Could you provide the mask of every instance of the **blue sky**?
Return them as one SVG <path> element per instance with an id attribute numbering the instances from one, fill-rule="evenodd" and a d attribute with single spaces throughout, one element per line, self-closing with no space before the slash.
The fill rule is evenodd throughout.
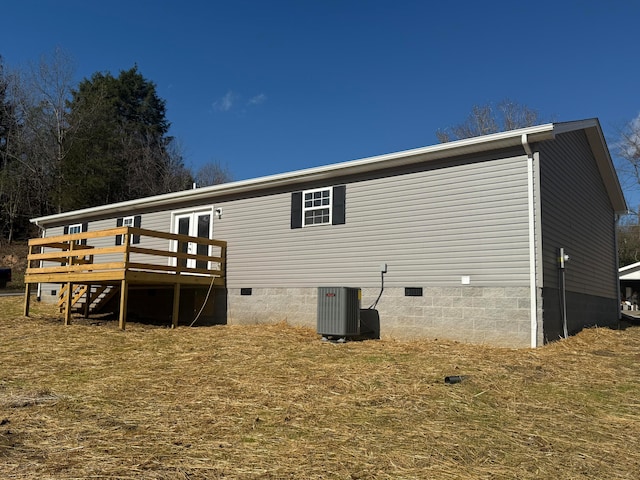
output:
<path id="1" fill-rule="evenodd" d="M 77 81 L 98 71 L 116 74 L 137 64 L 140 72 L 157 85 L 159 95 L 166 100 L 171 133 L 181 141 L 187 165 L 196 168 L 204 162 L 215 161 L 227 166 L 236 180 L 267 175 L 435 144 L 435 131 L 463 121 L 473 106 L 507 98 L 538 110 L 544 120 L 563 121 L 599 117 L 612 151 L 618 129 L 640 113 L 638 45 L 640 2 L 633 0 L 544 0 L 535 2 L 462 0 L 454 2 L 351 0 L 300 1 L 286 0 L 251 1 L 83 0 L 23 0 L 3 4 L 0 53 L 10 67 L 23 67 L 60 47 L 74 59 Z"/>

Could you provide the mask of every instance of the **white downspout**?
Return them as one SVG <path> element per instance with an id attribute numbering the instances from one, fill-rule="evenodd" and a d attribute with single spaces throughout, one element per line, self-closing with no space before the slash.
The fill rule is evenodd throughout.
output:
<path id="1" fill-rule="evenodd" d="M 530 267 L 529 271 L 530 281 L 530 308 L 531 330 L 531 348 L 537 348 L 537 334 L 538 330 L 537 313 L 536 263 L 535 214 L 534 179 L 533 177 L 534 169 L 534 163 L 533 152 L 529 143 L 527 134 L 522 134 L 521 141 L 523 147 L 527 155 L 527 179 L 528 201 L 528 216 L 529 238 L 529 261 Z"/>

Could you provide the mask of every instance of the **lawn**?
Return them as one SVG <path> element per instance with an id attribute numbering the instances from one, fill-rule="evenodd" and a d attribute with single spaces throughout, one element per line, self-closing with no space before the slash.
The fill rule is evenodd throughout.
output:
<path id="1" fill-rule="evenodd" d="M 407 342 L 379 340 L 334 344 L 321 342 L 313 330 L 279 325 L 226 326 L 167 329 L 133 323 L 122 333 L 112 321 L 76 319 L 71 326 L 63 327 L 60 315 L 49 306 L 34 304 L 32 318 L 21 317 L 21 298 L 1 298 L 0 307 L 0 478 L 7 479 L 441 479 L 636 479 L 640 470 L 640 415 L 640 327 L 586 330 L 574 337 L 533 350 L 510 350 L 431 339 Z M 445 384 L 445 376 L 463 375 L 461 383 Z"/>

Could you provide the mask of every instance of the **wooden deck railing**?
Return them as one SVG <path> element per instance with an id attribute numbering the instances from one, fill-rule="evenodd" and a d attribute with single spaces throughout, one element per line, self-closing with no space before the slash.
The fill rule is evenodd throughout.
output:
<path id="1" fill-rule="evenodd" d="M 91 285 L 118 285 L 120 289 L 120 324 L 123 329 L 126 321 L 128 284 L 149 285 L 174 285 L 173 319 L 176 326 L 181 285 L 204 286 L 225 286 L 226 241 L 188 236 L 132 227 L 120 227 L 105 230 L 62 235 L 53 237 L 30 239 L 28 246 L 28 262 L 25 274 L 25 316 L 29 313 L 30 285 L 36 283 L 62 283 L 67 292 L 73 292 L 72 285 L 87 285 L 86 294 L 90 302 Z M 65 301 L 65 323 L 69 322 L 73 295 L 68 294 Z M 132 238 L 142 240 L 132 244 Z"/>
<path id="2" fill-rule="evenodd" d="M 112 229 L 33 239 L 29 240 L 28 264 L 25 276 L 25 283 L 84 283 L 122 280 L 128 275 L 132 281 L 140 282 L 149 281 L 162 281 L 162 277 L 158 278 L 158 274 L 165 274 L 191 275 L 178 281 L 182 283 L 209 283 L 212 276 L 216 278 L 216 284 L 224 282 L 225 270 L 226 242 L 217 240 L 168 233 L 132 227 L 119 227 Z M 167 249 L 141 247 L 147 238 L 166 240 Z M 132 235 L 144 239 L 138 244 L 131 244 Z M 166 282 L 175 283 L 175 278 L 166 278 Z M 121 245 L 115 245 L 117 237 L 122 239 Z"/>

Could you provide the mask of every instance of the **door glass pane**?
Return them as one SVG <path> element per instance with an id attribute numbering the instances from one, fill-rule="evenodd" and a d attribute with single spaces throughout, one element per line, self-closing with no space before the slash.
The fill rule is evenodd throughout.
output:
<path id="1" fill-rule="evenodd" d="M 210 213 L 205 215 L 199 215 L 197 219 L 197 236 L 203 238 L 209 238 L 210 224 Z"/>
<path id="2" fill-rule="evenodd" d="M 183 217 L 178 219 L 178 234 L 183 235 L 189 235 L 190 221 L 190 217 Z M 178 247 L 178 251 L 182 253 L 188 253 L 188 242 L 179 242 Z M 182 267 L 187 267 L 187 258 L 178 258 L 178 265 Z"/>
<path id="3" fill-rule="evenodd" d="M 210 230 L 210 226 L 211 214 L 207 214 L 203 215 L 197 215 L 197 236 L 201 238 L 209 238 Z M 197 255 L 208 255 L 209 251 L 208 245 L 198 244 L 197 249 Z M 207 269 L 207 261 L 199 260 L 196 263 L 196 268 Z"/>
<path id="4" fill-rule="evenodd" d="M 190 218 L 188 217 L 183 217 L 178 219 L 178 231 L 177 233 L 181 235 L 189 235 Z"/>

